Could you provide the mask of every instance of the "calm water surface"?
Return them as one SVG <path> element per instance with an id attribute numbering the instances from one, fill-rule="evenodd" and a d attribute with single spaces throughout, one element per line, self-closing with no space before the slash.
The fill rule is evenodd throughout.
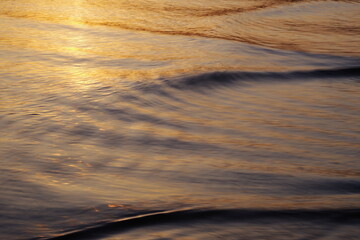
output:
<path id="1" fill-rule="evenodd" d="M 1 0 L 0 5 L 0 194 L 0 238 L 9 240 L 84 239 L 116 240 L 121 239 L 157 240 L 174 239 L 300 239 L 357 239 L 360 234 L 360 7 L 359 1 L 222 0 L 174 1 L 160 0 Z"/>

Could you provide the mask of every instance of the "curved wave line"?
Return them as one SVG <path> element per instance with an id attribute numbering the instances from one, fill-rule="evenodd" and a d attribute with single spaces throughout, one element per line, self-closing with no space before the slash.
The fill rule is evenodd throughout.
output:
<path id="1" fill-rule="evenodd" d="M 360 223 L 360 209 L 283 209 L 273 210 L 251 209 L 186 209 L 154 212 L 130 217 L 78 230 L 73 231 L 51 238 L 47 238 L 47 240 L 68 240 L 97 239 L 112 234 L 118 234 L 136 228 L 147 226 L 163 224 L 172 224 L 191 221 L 195 222 L 200 221 L 243 222 L 264 219 L 274 219 L 288 221 L 311 221 L 322 220 L 340 224 L 343 223 Z M 38 239 L 42 238 L 34 238 L 33 240 Z"/>
<path id="2" fill-rule="evenodd" d="M 248 72 L 244 71 L 212 72 L 205 73 L 184 77 L 180 77 L 163 80 L 163 82 L 159 84 L 154 84 L 148 85 L 146 84 L 135 87 L 139 90 L 150 91 L 159 90 L 163 85 L 179 89 L 209 88 L 213 87 L 230 85 L 236 83 L 249 83 L 271 81 L 297 81 L 300 79 L 304 80 L 317 79 L 331 79 L 345 77 L 360 77 L 360 67 L 350 67 L 348 68 L 326 69 L 321 69 L 309 71 L 274 72 Z"/>

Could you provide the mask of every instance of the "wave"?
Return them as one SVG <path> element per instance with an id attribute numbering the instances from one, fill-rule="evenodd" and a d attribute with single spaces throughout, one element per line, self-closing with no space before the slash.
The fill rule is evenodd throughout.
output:
<path id="1" fill-rule="evenodd" d="M 107 222 L 81 229 L 68 232 L 64 234 L 49 238 L 46 240 L 68 240 L 97 239 L 111 234 L 115 234 L 130 230 L 147 226 L 166 224 L 177 224 L 185 222 L 214 221 L 221 223 L 228 222 L 245 222 L 263 220 L 268 219 L 274 221 L 324 221 L 337 224 L 342 223 L 358 223 L 360 220 L 360 209 L 283 209 L 273 210 L 251 209 L 184 209 L 172 211 L 162 211 L 152 212 L 144 214 L 132 216 L 109 222 Z M 40 237 L 31 239 L 33 240 L 45 239 Z"/>
<path id="2" fill-rule="evenodd" d="M 206 17 L 211 16 L 220 16 L 224 15 L 249 12 L 284 5 L 290 5 L 302 2 L 318 1 L 316 0 L 286 0 L 256 1 L 244 3 L 236 1 L 230 1 L 220 4 L 215 1 L 198 1 L 197 3 L 185 2 L 177 2 L 146 0 L 129 1 L 125 0 L 116 1 L 101 1 L 87 0 L 80 3 L 76 3 L 76 7 L 81 7 L 82 9 L 105 10 L 110 11 L 115 8 L 130 12 L 146 12 L 162 14 L 167 14 L 171 13 L 186 16 Z M 53 1 L 45 0 L 27 1 L 26 8 L 24 9 L 20 6 L 15 9 L 11 8 L 12 5 L 22 1 L 20 0 L 10 0 L 1 3 L 4 7 L 0 10 L 0 14 L 14 17 L 33 18 L 41 18 L 45 19 L 48 14 L 47 20 L 54 19 L 62 19 L 66 18 L 70 19 L 74 16 L 70 16 L 67 7 L 74 5 L 73 1 Z M 39 3 L 46 6 L 56 6 L 56 10 L 57 10 L 65 13 L 61 16 L 52 16 L 52 12 L 51 9 L 45 9 L 49 12 L 43 12 L 44 8 L 38 7 Z M 40 12 L 29 11 L 29 7 Z"/>
<path id="3" fill-rule="evenodd" d="M 350 68 L 327 69 L 322 69 L 307 71 L 276 72 L 248 72 L 244 71 L 228 72 L 212 72 L 196 75 L 172 79 L 164 80 L 163 84 L 177 89 L 181 89 L 208 88 L 221 86 L 225 86 L 236 83 L 252 83 L 257 82 L 280 81 L 296 81 L 301 80 L 324 79 L 349 78 L 360 77 L 360 67 L 348 67 Z M 136 88 L 145 91 L 159 90 L 159 84 L 151 85 L 140 85 Z"/>
<path id="4" fill-rule="evenodd" d="M 134 2 L 123 1 L 119 1 L 115 6 L 121 5 L 122 8 L 126 8 L 128 10 L 138 10 L 150 12 L 170 12 L 183 15 L 187 15 L 200 17 L 211 16 L 219 16 L 254 11 L 263 9 L 270 8 L 281 5 L 285 5 L 294 4 L 300 2 L 304 2 L 313 1 L 315 0 L 283 0 L 261 1 L 256 1 L 249 3 L 240 3 L 237 1 L 230 1 L 220 4 L 215 2 L 203 1 L 198 1 L 198 3 L 184 3 L 172 2 L 164 1 L 166 2 L 148 0 L 144 1 L 139 0 Z M 97 1 L 97 2 L 88 1 L 89 4 L 99 7 L 108 7 L 108 3 L 102 4 Z"/>
<path id="5" fill-rule="evenodd" d="M 220 2 L 216 1 L 178 2 L 146 0 L 129 1 L 125 0 L 117 1 L 97 1 L 91 0 L 74 3 L 68 0 L 62 1 L 36 0 L 21 4 L 22 0 L 10 0 L 0 2 L 0 15 L 19 18 L 27 18 L 51 22 L 70 23 L 107 26 L 134 31 L 140 31 L 170 35 L 191 36 L 229 40 L 282 49 L 331 54 L 358 56 L 359 52 L 356 44 L 358 40 L 358 15 L 356 11 L 358 1 L 291 0 L 253 1 L 244 2 L 232 0 Z M 303 12 L 302 17 L 299 17 L 297 12 Z M 346 21 L 351 18 L 354 21 Z M 313 23 L 316 17 L 316 24 Z"/>

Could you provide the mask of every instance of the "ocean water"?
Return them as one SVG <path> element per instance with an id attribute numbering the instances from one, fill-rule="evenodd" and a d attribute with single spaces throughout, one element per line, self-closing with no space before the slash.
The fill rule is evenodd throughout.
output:
<path id="1" fill-rule="evenodd" d="M 111 240 L 125 239 L 156 240 L 222 239 L 355 240 L 360 236 L 360 1 L 244 0 L 200 0 L 194 1 L 142 0 L 0 0 L 0 240 L 86 239 Z"/>

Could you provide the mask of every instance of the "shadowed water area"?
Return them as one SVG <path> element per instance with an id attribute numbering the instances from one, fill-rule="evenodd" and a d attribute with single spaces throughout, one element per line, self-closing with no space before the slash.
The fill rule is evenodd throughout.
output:
<path id="1" fill-rule="evenodd" d="M 85 239 L 109 240 L 128 239 L 151 240 L 226 239 L 288 239 L 355 240 L 360 234 L 360 7 L 359 1 L 222 0 L 175 1 L 161 0 L 1 0 L 0 9 L 0 239 L 16 240 Z"/>

